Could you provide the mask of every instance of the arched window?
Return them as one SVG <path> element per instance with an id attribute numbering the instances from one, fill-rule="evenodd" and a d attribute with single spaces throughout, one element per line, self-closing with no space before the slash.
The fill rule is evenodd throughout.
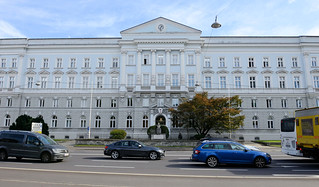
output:
<path id="1" fill-rule="evenodd" d="M 80 119 L 80 127 L 82 128 L 86 128 L 86 118 L 83 114 Z"/>
<path id="2" fill-rule="evenodd" d="M 110 128 L 115 128 L 116 124 L 115 118 L 116 119 L 114 116 L 111 116 L 110 121 Z"/>
<path id="3" fill-rule="evenodd" d="M 95 123 L 95 128 L 100 128 L 101 126 L 101 117 L 100 116 L 96 116 Z"/>
<path id="4" fill-rule="evenodd" d="M 127 128 L 132 128 L 132 125 L 133 121 L 132 116 L 128 116 L 127 118 L 127 122 L 126 125 L 127 123 Z"/>
<path id="5" fill-rule="evenodd" d="M 173 116 L 172 121 L 173 125 L 172 123 L 173 127 L 174 128 L 178 128 L 181 126 L 178 124 L 178 120 L 177 116 Z"/>
<path id="6" fill-rule="evenodd" d="M 258 128 L 258 118 L 259 117 L 255 116 L 252 118 L 253 128 Z"/>
<path id="7" fill-rule="evenodd" d="M 71 116 L 67 115 L 69 116 L 66 116 L 66 120 L 65 125 L 66 128 L 71 128 L 71 124 L 72 120 Z"/>
<path id="8" fill-rule="evenodd" d="M 273 117 L 271 116 L 269 116 L 268 119 L 267 123 L 268 121 L 268 127 L 269 129 L 273 129 L 274 127 Z"/>
<path id="9" fill-rule="evenodd" d="M 11 117 L 11 116 L 7 114 L 5 117 L 5 121 L 4 126 L 8 127 L 9 125 L 10 127 Z"/>
<path id="10" fill-rule="evenodd" d="M 53 114 L 51 122 L 51 126 L 52 128 L 56 128 L 57 126 L 57 117 L 58 116 L 54 115 Z"/>
<path id="11" fill-rule="evenodd" d="M 148 124 L 149 120 L 148 122 L 148 116 L 144 115 L 146 116 L 143 116 L 143 128 L 148 128 Z"/>

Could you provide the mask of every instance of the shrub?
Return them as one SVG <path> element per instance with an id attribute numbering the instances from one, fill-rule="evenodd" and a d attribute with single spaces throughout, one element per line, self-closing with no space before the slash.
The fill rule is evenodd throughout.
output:
<path id="1" fill-rule="evenodd" d="M 150 138 L 152 134 L 156 134 L 156 131 L 157 125 L 153 125 L 155 126 L 150 126 L 147 131 L 147 133 L 149 137 Z M 163 125 L 160 126 L 161 130 L 161 134 L 165 134 L 166 135 L 166 139 L 168 139 L 169 135 L 169 130 L 167 126 Z"/>
<path id="2" fill-rule="evenodd" d="M 110 138 L 113 139 L 123 139 L 125 138 L 127 134 L 125 130 L 119 129 L 115 129 L 111 131 L 110 134 Z"/>

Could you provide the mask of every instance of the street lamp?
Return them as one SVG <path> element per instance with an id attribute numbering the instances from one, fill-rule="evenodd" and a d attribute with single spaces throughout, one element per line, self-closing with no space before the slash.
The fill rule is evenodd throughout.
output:
<path id="1" fill-rule="evenodd" d="M 216 14 L 215 21 L 211 26 L 213 28 L 220 28 L 221 26 L 221 24 L 217 22 L 217 16 Z"/>

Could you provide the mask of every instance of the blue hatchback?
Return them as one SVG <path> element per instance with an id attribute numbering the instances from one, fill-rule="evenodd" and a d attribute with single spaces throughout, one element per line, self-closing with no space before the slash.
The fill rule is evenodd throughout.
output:
<path id="1" fill-rule="evenodd" d="M 267 153 L 255 150 L 250 149 L 239 143 L 231 141 L 203 141 L 200 145 L 194 148 L 192 156 L 193 161 L 205 162 L 209 167 L 215 167 L 219 164 L 252 164 L 259 168 L 265 167 L 266 165 L 271 164 L 271 156 Z"/>

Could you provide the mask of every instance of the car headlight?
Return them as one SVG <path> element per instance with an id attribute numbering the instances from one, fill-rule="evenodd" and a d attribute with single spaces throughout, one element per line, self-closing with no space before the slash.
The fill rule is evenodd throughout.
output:
<path id="1" fill-rule="evenodd" d="M 55 153 L 67 153 L 68 151 L 64 149 L 53 149 L 51 150 Z"/>
<path id="2" fill-rule="evenodd" d="M 267 153 L 266 156 L 270 158 L 271 157 L 270 154 Z"/>

